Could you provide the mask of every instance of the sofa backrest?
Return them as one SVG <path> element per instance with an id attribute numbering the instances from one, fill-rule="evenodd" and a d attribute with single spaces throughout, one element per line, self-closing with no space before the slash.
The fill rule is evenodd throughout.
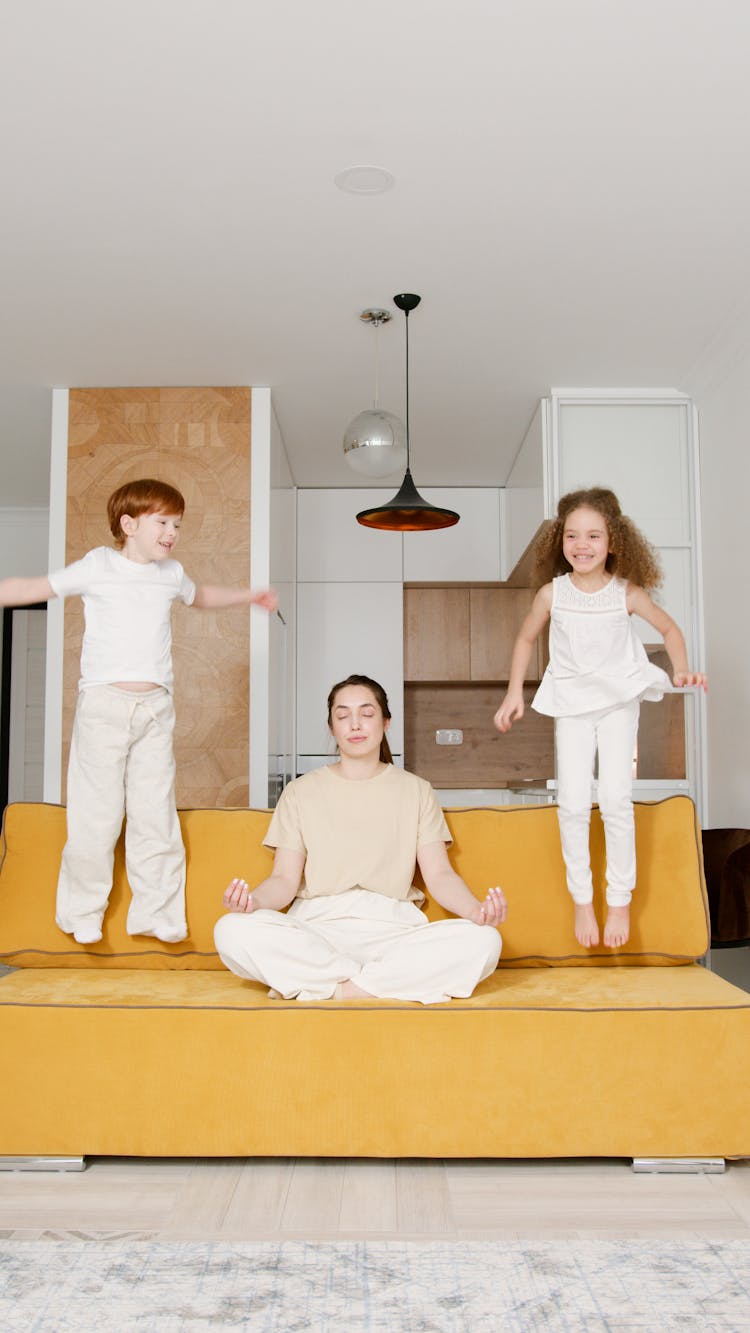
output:
<path id="1" fill-rule="evenodd" d="M 708 916 L 699 836 L 692 803 L 684 796 L 657 803 L 636 805 L 638 884 L 633 904 L 631 940 L 624 950 L 582 950 L 573 936 L 571 903 L 566 891 L 555 808 L 547 807 L 456 809 L 445 812 L 454 840 L 450 855 L 453 865 L 480 899 L 491 885 L 501 884 L 509 902 L 509 918 L 503 929 L 502 966 L 568 965 L 676 964 L 695 960 L 709 948 Z M 183 811 L 180 816 L 187 854 L 187 915 L 191 935 L 180 944 L 166 945 L 154 939 L 128 936 L 124 927 L 130 898 L 125 872 L 122 838 L 116 850 L 113 890 L 100 943 L 81 946 L 54 925 L 56 882 L 65 835 L 65 808 L 46 804 L 13 804 L 6 809 L 3 827 L 3 858 L 0 873 L 0 961 L 15 966 L 198 969 L 222 968 L 214 948 L 213 927 L 223 912 L 222 889 L 237 874 L 255 885 L 271 871 L 272 853 L 260 844 L 271 818 L 268 811 L 207 809 Z M 604 848 L 600 818 L 595 809 L 592 821 L 592 855 L 599 920 L 603 919 Z M 432 901 L 425 906 L 431 920 L 447 915 Z"/>
<path id="2" fill-rule="evenodd" d="M 556 806 L 453 810 L 445 812 L 453 835 L 451 862 L 479 898 L 488 887 L 500 883 L 509 902 L 508 921 L 502 928 L 503 944 L 500 966 L 566 965 L 667 965 L 694 962 L 709 950 L 710 928 L 700 831 L 691 799 L 677 795 L 655 803 L 635 803 L 637 885 L 632 899 L 630 940 L 624 948 L 586 950 L 577 943 L 573 931 L 573 906 L 566 887 Z M 606 917 L 604 832 L 599 810 L 593 809 L 590 840 L 595 910 L 601 927 Z M 433 904 L 429 915 L 435 919 L 446 914 Z"/>

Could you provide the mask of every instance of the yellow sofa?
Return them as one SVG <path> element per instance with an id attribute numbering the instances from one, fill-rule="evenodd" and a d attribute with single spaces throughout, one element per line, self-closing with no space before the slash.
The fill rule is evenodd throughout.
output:
<path id="1" fill-rule="evenodd" d="M 449 810 L 453 863 L 477 894 L 500 882 L 510 903 L 501 966 L 469 999 L 429 1007 L 393 1001 L 295 1003 L 268 999 L 264 987 L 238 979 L 224 970 L 214 951 L 212 933 L 225 884 L 236 873 L 255 883 L 267 873 L 272 855 L 260 844 L 270 816 L 264 811 L 195 809 L 181 814 L 188 859 L 188 940 L 176 946 L 126 935 L 124 925 L 129 893 L 118 847 L 114 889 L 100 944 L 80 947 L 53 925 L 56 876 L 65 833 L 65 809 L 46 805 L 11 805 L 6 812 L 0 888 L 0 961 L 18 969 L 0 979 L 0 1044 L 5 1072 L 0 1107 L 0 1156 L 22 1157 L 267 1155 L 465 1157 L 627 1156 L 636 1158 L 744 1156 L 750 1154 L 750 997 L 697 963 L 708 947 L 708 921 L 698 829 L 688 798 L 636 806 L 639 878 L 631 940 L 623 951 L 583 951 L 573 938 L 554 808 Z M 598 910 L 602 917 L 603 839 L 597 811 L 591 834 Z"/>

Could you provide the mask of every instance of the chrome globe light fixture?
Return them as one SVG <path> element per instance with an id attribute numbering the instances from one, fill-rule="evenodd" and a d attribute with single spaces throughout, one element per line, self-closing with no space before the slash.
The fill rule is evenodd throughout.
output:
<path id="1" fill-rule="evenodd" d="M 373 407 L 358 414 L 349 424 L 344 434 L 343 447 L 346 460 L 355 471 L 370 478 L 383 478 L 403 468 L 407 462 L 406 434 L 404 425 L 397 416 L 379 407 L 378 402 L 378 349 L 379 327 L 392 319 L 390 311 L 379 309 L 369 309 L 362 312 L 360 319 L 372 325 L 376 330 L 375 347 L 375 387 Z"/>
<path id="2" fill-rule="evenodd" d="M 400 490 L 391 500 L 380 506 L 365 510 L 357 514 L 357 521 L 364 526 L 393 531 L 425 531 L 441 529 L 455 525 L 460 517 L 457 512 L 432 505 L 421 496 L 414 485 L 410 469 L 409 420 L 409 334 L 408 321 L 409 313 L 419 305 L 421 296 L 411 293 L 403 293 L 393 297 L 395 305 L 404 313 L 406 322 L 406 471 Z"/>

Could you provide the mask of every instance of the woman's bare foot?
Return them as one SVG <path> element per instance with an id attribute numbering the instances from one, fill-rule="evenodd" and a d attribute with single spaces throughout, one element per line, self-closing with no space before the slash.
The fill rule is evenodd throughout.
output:
<path id="1" fill-rule="evenodd" d="M 591 948 L 599 945 L 599 929 L 592 903 L 582 904 L 575 903 L 574 907 L 575 911 L 575 937 L 584 948 Z"/>
<path id="2" fill-rule="evenodd" d="M 629 938 L 629 906 L 609 906 L 607 919 L 604 929 L 604 946 L 611 948 L 618 948 L 627 943 Z"/>
<path id="3" fill-rule="evenodd" d="M 348 979 L 338 984 L 336 988 L 335 998 L 351 999 L 362 998 L 368 999 L 374 997 L 368 992 L 361 988 L 352 980 Z"/>

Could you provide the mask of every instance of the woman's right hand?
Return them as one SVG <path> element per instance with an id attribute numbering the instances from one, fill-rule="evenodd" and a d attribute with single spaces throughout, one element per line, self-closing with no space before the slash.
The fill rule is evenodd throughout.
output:
<path id="1" fill-rule="evenodd" d="M 500 707 L 497 711 L 493 719 L 496 729 L 502 733 L 508 733 L 514 720 L 519 720 L 524 716 L 525 707 L 522 693 L 516 694 L 509 691 L 506 695 Z"/>
<path id="2" fill-rule="evenodd" d="M 244 879 L 235 878 L 229 884 L 223 895 L 223 904 L 230 912 L 241 913 L 251 913 L 255 908 L 255 904 L 247 883 Z"/>

